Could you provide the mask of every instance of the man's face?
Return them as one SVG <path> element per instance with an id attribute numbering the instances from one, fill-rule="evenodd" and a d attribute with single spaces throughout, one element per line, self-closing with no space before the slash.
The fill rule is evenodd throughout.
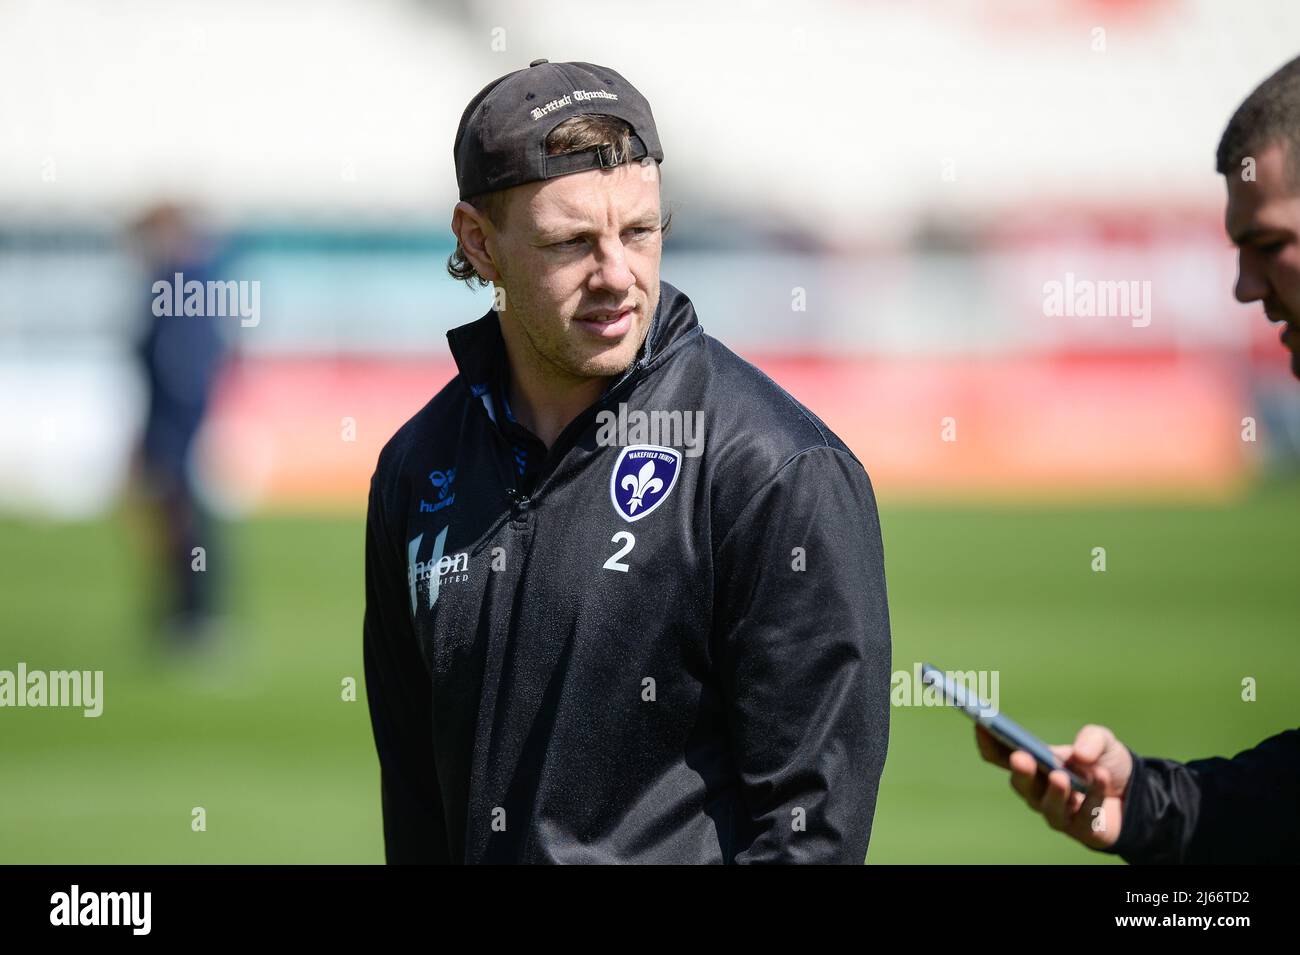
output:
<path id="1" fill-rule="evenodd" d="M 497 275 L 485 275 L 506 293 L 501 329 L 513 351 L 540 372 L 544 380 L 566 382 L 619 375 L 633 363 L 658 303 L 661 250 L 659 170 L 654 162 L 625 164 L 609 169 L 595 169 L 514 187 L 509 192 L 504 228 L 485 230 Z"/>
<path id="2" fill-rule="evenodd" d="M 1239 273 L 1234 296 L 1243 303 L 1261 301 L 1269 321 L 1285 324 L 1280 338 L 1291 353 L 1291 367 L 1294 375 L 1300 379 L 1300 218 L 1300 194 L 1288 175 L 1285 146 L 1280 144 L 1269 147 L 1256 156 L 1256 181 L 1243 181 L 1240 173 L 1228 174 L 1227 182 L 1226 230 L 1239 249 Z"/>

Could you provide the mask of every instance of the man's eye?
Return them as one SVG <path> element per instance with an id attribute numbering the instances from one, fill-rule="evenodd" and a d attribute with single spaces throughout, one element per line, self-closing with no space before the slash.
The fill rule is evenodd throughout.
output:
<path id="1" fill-rule="evenodd" d="M 562 241 L 552 244 L 552 247 L 564 249 L 565 248 L 575 248 L 579 245 L 584 244 L 585 240 L 581 237 Z"/>
<path id="2" fill-rule="evenodd" d="M 1277 241 L 1256 246 L 1263 255 L 1273 255 L 1279 252 L 1287 244 L 1282 241 Z"/>

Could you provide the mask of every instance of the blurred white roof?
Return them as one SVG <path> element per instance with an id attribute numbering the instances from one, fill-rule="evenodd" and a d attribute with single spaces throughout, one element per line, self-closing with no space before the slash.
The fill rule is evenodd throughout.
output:
<path id="1" fill-rule="evenodd" d="M 852 236 L 924 215 L 963 216 L 1043 199 L 1142 203 L 1219 201 L 1213 151 L 1229 113 L 1257 82 L 1299 50 L 1300 6 L 1289 0 L 1256 0 L 1247 17 L 1232 0 L 1154 0 L 1123 5 L 1086 0 L 1049 5 L 1023 0 L 902 5 L 814 0 L 717 6 L 680 0 L 631 4 L 497 0 L 450 6 L 388 0 L 172 1 L 7 0 L 0 9 L 0 204 L 17 216 L 130 206 L 163 194 L 199 198 L 228 214 L 409 215 L 447 220 L 456 196 L 450 147 L 463 105 L 484 83 L 537 57 L 601 62 L 622 72 L 651 99 L 665 151 L 665 192 L 670 198 L 744 208 L 761 198 L 763 218 L 787 216 Z"/>

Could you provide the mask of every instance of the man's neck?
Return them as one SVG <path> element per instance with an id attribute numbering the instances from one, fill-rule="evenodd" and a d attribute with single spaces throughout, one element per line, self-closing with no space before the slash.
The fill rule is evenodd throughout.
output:
<path id="1" fill-rule="evenodd" d="M 536 368 L 519 367 L 520 363 L 510 360 L 509 365 L 508 401 L 515 419 L 539 438 L 549 450 L 566 426 L 597 400 L 608 386 L 610 379 L 604 378 L 555 380 L 543 377 Z"/>

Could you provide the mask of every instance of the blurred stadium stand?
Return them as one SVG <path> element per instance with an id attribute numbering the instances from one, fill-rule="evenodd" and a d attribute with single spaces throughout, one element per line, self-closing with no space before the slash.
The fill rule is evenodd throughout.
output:
<path id="1" fill-rule="evenodd" d="M 261 322 L 227 327 L 239 357 L 223 380 L 203 445 L 212 499 L 234 513 L 258 508 L 359 509 L 379 445 L 453 374 L 443 333 L 484 313 L 489 300 L 445 276 L 454 188 L 450 146 L 462 106 L 487 81 L 536 57 L 602 61 L 628 75 L 651 98 L 665 146 L 664 193 L 676 215 L 661 274 L 693 298 L 706 329 L 759 364 L 830 423 L 862 456 L 883 496 L 1223 498 L 1264 466 L 1294 462 L 1300 416 L 1281 349 L 1258 308 L 1233 303 L 1234 256 L 1221 231 L 1222 185 L 1211 163 L 1220 128 L 1243 93 L 1294 52 L 1300 9 L 1285 0 L 1254 3 L 1250 18 L 1204 0 L 953 3 L 904 8 L 881 2 L 747 5 L 744 17 L 695 4 L 615 5 L 487 3 L 121 3 L 0 3 L 0 510 L 80 517 L 105 511 L 122 488 L 144 401 L 129 351 L 142 289 L 117 233 L 144 204 L 164 196 L 202 205 L 230 243 L 230 278 L 261 282 Z M 1096 281 L 1150 281 L 1152 322 L 1044 315 L 1044 284 L 1069 274 Z M 1240 440 L 1244 416 L 1261 419 L 1259 445 Z M 944 418 L 956 419 L 957 441 L 939 440 Z M 343 418 L 356 419 L 356 441 L 341 439 Z M 806 292 L 806 312 L 791 309 L 796 288 Z"/>

